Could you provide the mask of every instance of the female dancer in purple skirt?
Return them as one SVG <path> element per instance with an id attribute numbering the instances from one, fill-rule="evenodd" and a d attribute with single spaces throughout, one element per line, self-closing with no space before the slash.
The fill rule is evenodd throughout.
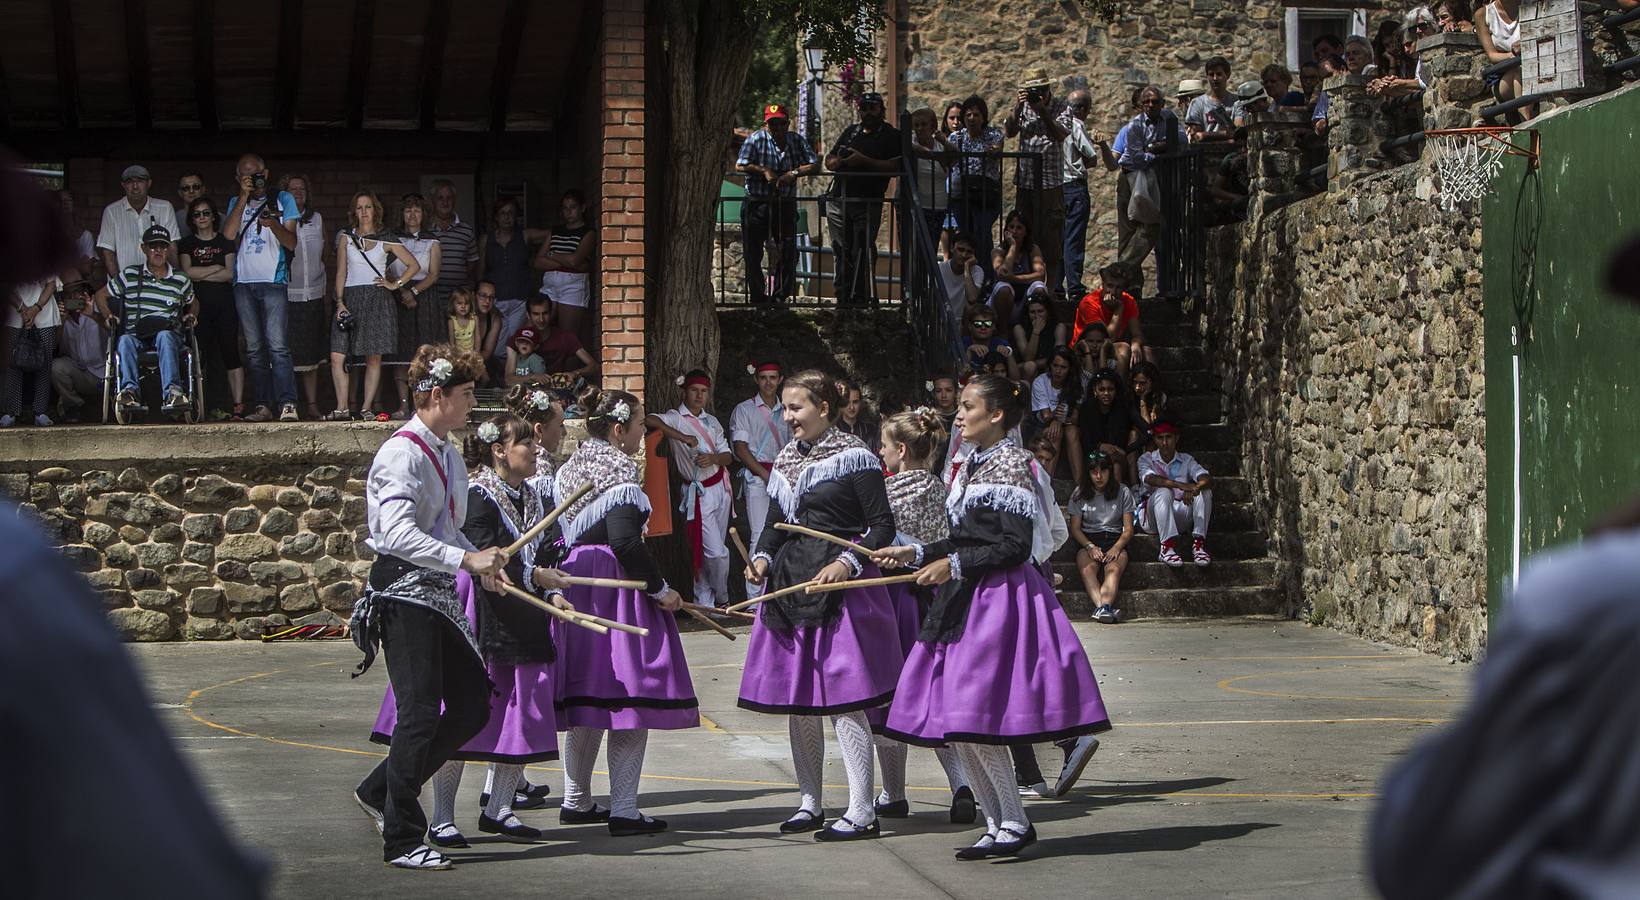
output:
<path id="1" fill-rule="evenodd" d="M 549 629 L 551 620 L 544 612 L 510 595 L 490 591 L 458 574 L 457 593 L 463 599 L 493 686 L 489 723 L 434 776 L 434 809 L 427 840 L 440 848 L 469 846 L 453 822 L 456 796 L 466 760 L 489 761 L 492 788 L 479 821 L 479 830 L 529 842 L 540 838 L 542 832 L 519 821 L 512 809 L 524 764 L 558 758 L 554 696 L 556 648 Z M 534 472 L 536 447 L 531 426 L 519 417 L 505 412 L 482 422 L 466 442 L 466 462 L 473 467 L 462 532 L 469 541 L 484 541 L 486 546 L 508 546 L 544 516 L 543 501 L 526 481 Z M 550 529 L 509 559 L 504 570 L 510 582 L 556 593 L 563 586 L 562 573 L 550 567 L 560 558 L 555 528 Z M 396 726 L 395 699 L 390 688 L 381 708 L 372 738 L 386 743 Z"/>
<path id="2" fill-rule="evenodd" d="M 897 413 L 881 425 L 879 451 L 888 474 L 886 481 L 887 496 L 896 527 L 896 545 L 921 545 L 945 539 L 949 530 L 945 507 L 947 493 L 944 483 L 931 472 L 935 454 L 947 438 L 939 414 L 929 407 Z M 889 714 L 886 706 L 866 711 L 873 731 L 884 787 L 875 804 L 878 816 L 897 819 L 910 815 L 905 792 L 907 744 L 880 734 Z M 894 602 L 903 654 L 908 656 L 916 641 L 923 617 L 932 598 L 932 589 L 899 583 L 887 588 Z M 972 824 L 976 819 L 975 796 L 965 780 L 956 752 L 944 746 L 934 749 L 953 792 L 949 821 L 959 824 Z"/>
<path id="3" fill-rule="evenodd" d="M 563 570 L 569 575 L 643 581 L 643 590 L 572 586 L 566 599 L 579 611 L 649 629 L 647 637 L 616 631 L 603 635 L 560 622 L 555 632 L 562 648 L 558 700 L 559 725 L 568 732 L 565 744 L 565 791 L 559 819 L 564 824 L 606 822 L 614 836 L 650 834 L 666 829 L 666 822 L 642 814 L 636 801 L 649 729 L 686 729 L 699 725 L 698 706 L 673 613 L 681 607 L 681 597 L 662 578 L 642 539 L 650 510 L 632 455 L 641 448 L 644 436 L 642 404 L 629 392 L 591 390 L 580 401 L 587 414 L 587 438 L 555 475 L 555 489 L 559 504 L 590 482 L 592 490 L 569 507 L 564 516 L 564 543 L 571 549 Z M 609 732 L 610 810 L 597 807 L 589 796 L 591 774 L 605 730 Z"/>
<path id="4" fill-rule="evenodd" d="M 1031 559 L 1051 554 L 1049 497 L 1033 469 L 1031 454 L 1004 436 L 1020 421 L 1026 405 L 1021 391 L 1004 377 L 987 375 L 974 378 L 961 394 L 957 421 L 972 447 L 951 484 L 947 507 L 952 529 L 947 540 L 881 551 L 876 557 L 922 566 L 919 583 L 940 587 L 900 678 L 884 734 L 922 747 L 949 744 L 958 751 L 987 820 L 987 833 L 975 844 L 956 853 L 961 861 L 1015 855 L 1037 839 L 1017 792 L 1007 745 L 1098 733 L 1111 727 L 1086 654 L 1050 586 Z"/>
<path id="5" fill-rule="evenodd" d="M 875 837 L 881 832 L 873 804 L 872 737 L 864 711 L 890 702 L 903 657 L 892 600 L 882 586 L 815 593 L 798 592 L 763 603 L 751 636 L 740 691 L 740 707 L 787 716 L 801 798 L 799 811 L 779 827 L 784 834 L 814 831 L 820 841 L 840 841 Z M 832 427 L 842 405 L 838 386 L 828 375 L 810 370 L 787 378 L 782 391 L 783 415 L 795 437 L 778 455 L 768 481 L 769 515 L 745 577 L 770 592 L 812 580 L 829 584 L 880 574 L 865 558 L 866 552 L 886 546 L 895 535 L 880 462 L 861 439 Z M 820 796 L 824 745 L 820 716 L 831 716 L 843 754 L 849 787 L 849 811 L 834 824 L 826 828 Z M 835 544 L 775 528 L 789 522 L 858 542 L 862 551 L 839 551 Z"/>

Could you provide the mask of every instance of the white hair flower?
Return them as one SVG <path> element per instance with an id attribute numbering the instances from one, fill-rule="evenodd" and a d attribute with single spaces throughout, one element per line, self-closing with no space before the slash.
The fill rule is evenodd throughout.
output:
<path id="1" fill-rule="evenodd" d="M 755 375 L 757 370 L 755 365 L 749 364 L 746 366 L 746 370 L 749 375 Z"/>
<path id="2" fill-rule="evenodd" d="M 445 358 L 436 358 L 429 367 L 429 376 L 436 380 L 441 384 L 449 379 L 453 372 L 453 363 L 449 360 Z"/>
<path id="3" fill-rule="evenodd" d="M 684 386 L 685 382 L 685 376 L 679 374 L 674 380 L 675 384 L 680 387 Z"/>
<path id="4" fill-rule="evenodd" d="M 616 403 L 611 409 L 608 414 L 609 419 L 618 423 L 624 424 L 630 422 L 632 410 L 630 406 L 624 399 Z"/>
<path id="5" fill-rule="evenodd" d="M 931 392 L 934 388 L 934 383 L 931 379 L 925 382 L 925 390 L 929 391 Z"/>
<path id="6" fill-rule="evenodd" d="M 551 396 L 546 391 L 532 391 L 528 398 L 528 403 L 539 411 L 545 411 L 551 408 L 553 400 Z"/>
<path id="7" fill-rule="evenodd" d="M 500 438 L 500 428 L 493 421 L 485 421 L 477 428 L 477 435 L 481 442 L 488 444 L 496 443 Z"/>

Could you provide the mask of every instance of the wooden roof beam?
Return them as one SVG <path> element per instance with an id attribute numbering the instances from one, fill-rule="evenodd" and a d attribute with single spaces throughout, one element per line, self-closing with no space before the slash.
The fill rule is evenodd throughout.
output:
<path id="1" fill-rule="evenodd" d="M 215 0 L 193 0 L 193 69 L 195 97 L 199 121 L 202 128 L 208 131 L 216 131 L 220 125 L 216 94 L 214 35 Z"/>
<path id="2" fill-rule="evenodd" d="M 272 123 L 275 130 L 291 130 L 295 128 L 297 99 L 300 81 L 301 46 L 303 26 L 303 0 L 280 0 L 276 53 L 274 110 Z"/>
<path id="3" fill-rule="evenodd" d="M 529 5 L 527 0 L 508 0 L 503 18 L 491 88 L 490 131 L 500 132 L 505 130 L 511 86 L 516 70 Z"/>
<path id="4" fill-rule="evenodd" d="M 147 17 L 146 0 L 125 0 L 125 40 L 134 125 L 138 129 L 149 129 L 153 125 L 151 80 L 147 39 Z"/>
<path id="5" fill-rule="evenodd" d="M 372 57 L 373 29 L 375 14 L 375 0 L 356 0 L 355 4 L 346 100 L 346 120 L 348 128 L 356 130 L 363 128 L 366 98 Z"/>
<path id="6" fill-rule="evenodd" d="M 452 0 L 433 0 L 429 5 L 426 26 L 424 30 L 418 94 L 419 126 L 421 130 L 430 132 L 436 129 L 436 115 L 442 80 L 443 64 L 450 27 Z"/>

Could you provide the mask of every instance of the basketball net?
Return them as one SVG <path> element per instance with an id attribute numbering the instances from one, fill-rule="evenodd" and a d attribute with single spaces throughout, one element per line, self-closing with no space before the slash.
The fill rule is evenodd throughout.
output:
<path id="1" fill-rule="evenodd" d="M 1440 184 L 1440 204 L 1446 211 L 1452 211 L 1463 202 L 1477 200 L 1491 191 L 1491 180 L 1501 169 L 1507 144 L 1498 140 L 1485 140 L 1485 135 L 1477 133 L 1429 135 L 1433 162 Z"/>

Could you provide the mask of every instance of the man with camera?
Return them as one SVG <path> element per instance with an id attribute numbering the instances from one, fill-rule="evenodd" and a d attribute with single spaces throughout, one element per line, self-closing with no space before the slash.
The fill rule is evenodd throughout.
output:
<path id="1" fill-rule="evenodd" d="M 1041 249 L 1047 269 L 1047 284 L 1057 286 L 1062 282 L 1062 253 L 1064 221 L 1063 166 L 1063 144 L 1069 132 L 1058 119 L 1050 82 L 1042 70 L 1035 70 L 1017 91 L 1015 109 L 1003 122 L 1007 137 L 1019 137 L 1019 151 L 1041 156 L 1017 160 L 1016 173 L 1017 208 L 1023 213 L 1031 231 Z"/>
<path id="2" fill-rule="evenodd" d="M 182 340 L 179 327 L 192 327 L 199 311 L 190 278 L 167 260 L 173 248 L 169 233 L 158 224 L 143 234 L 142 245 L 146 258 L 145 264 L 129 266 L 115 273 L 93 299 L 103 321 L 115 321 L 107 302 L 110 297 L 121 302 L 119 320 L 124 327 L 115 347 L 120 390 L 115 402 L 129 413 L 141 412 L 138 352 L 149 347 L 157 351 L 163 398 L 161 410 L 173 414 L 184 410 L 189 401 L 183 389 L 185 375 L 180 366 Z"/>
<path id="3" fill-rule="evenodd" d="M 100 397 L 105 373 L 106 324 L 95 307 L 89 304 L 90 287 L 86 281 L 72 281 L 64 284 L 57 297 L 62 316 L 57 347 L 63 354 L 52 360 L 51 378 L 59 400 L 58 419 L 80 418 L 88 402 Z"/>
<path id="4" fill-rule="evenodd" d="M 246 154 L 237 162 L 236 175 L 239 191 L 224 213 L 222 236 L 236 243 L 234 287 L 236 309 L 243 328 L 257 405 L 245 421 L 266 422 L 273 418 L 272 406 L 278 405 L 280 421 L 297 421 L 295 376 L 286 336 L 286 308 L 290 256 L 297 244 L 295 225 L 300 215 L 293 197 L 286 191 L 270 192 L 266 163 L 256 154 Z"/>

